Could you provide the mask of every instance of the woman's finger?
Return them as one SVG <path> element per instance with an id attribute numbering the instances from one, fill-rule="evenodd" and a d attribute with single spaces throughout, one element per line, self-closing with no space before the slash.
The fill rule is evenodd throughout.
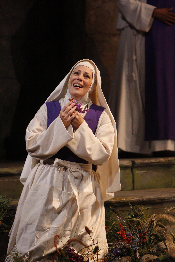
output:
<path id="1" fill-rule="evenodd" d="M 61 111 L 63 112 L 67 111 L 68 112 L 70 108 L 72 108 L 75 104 L 71 102 L 68 102 L 62 109 Z"/>
<path id="2" fill-rule="evenodd" d="M 68 114 L 71 116 L 74 112 L 78 112 L 76 110 L 76 106 L 72 107 L 68 112 Z"/>
<path id="3" fill-rule="evenodd" d="M 71 110 L 73 109 L 74 110 L 73 111 L 77 108 L 76 107 L 74 103 L 72 103 L 66 107 L 65 112 L 66 113 L 67 113 Z M 72 108 L 76 108 L 74 109 Z"/>

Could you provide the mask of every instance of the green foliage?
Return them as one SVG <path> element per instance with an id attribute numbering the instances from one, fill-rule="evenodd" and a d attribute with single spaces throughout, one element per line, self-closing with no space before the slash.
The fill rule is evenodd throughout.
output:
<path id="1" fill-rule="evenodd" d="M 116 257 L 131 256 L 133 261 L 139 261 L 140 257 L 146 254 L 154 254 L 159 255 L 155 247 L 158 243 L 163 242 L 165 246 L 165 250 L 160 252 L 160 257 L 162 261 L 166 261 L 166 256 L 167 252 L 166 241 L 167 234 L 171 235 L 173 240 L 174 236 L 172 232 L 168 232 L 167 227 L 170 223 L 175 223 L 174 217 L 166 213 L 158 215 L 155 214 L 151 215 L 150 210 L 142 206 L 134 206 L 130 205 L 128 212 L 119 213 L 116 209 L 112 209 L 106 210 L 106 224 L 107 238 L 110 248 L 105 261 L 115 261 Z"/>
<path id="2" fill-rule="evenodd" d="M 15 212 L 10 206 L 11 200 L 6 197 L 7 196 L 1 196 L 0 194 L 0 235 L 7 235 L 9 232 L 11 228 L 14 218 Z"/>
<path id="3" fill-rule="evenodd" d="M 172 239 L 175 243 L 175 236 L 172 232 L 168 230 L 168 226 L 175 222 L 174 216 L 170 215 L 168 211 L 163 214 L 151 214 L 150 209 L 146 208 L 142 206 L 134 206 L 130 205 L 129 210 L 124 212 L 118 212 L 118 209 L 106 209 L 106 229 L 107 237 L 109 248 L 109 252 L 105 256 L 103 261 L 107 262 L 111 262 L 118 261 L 123 257 L 128 257 L 129 261 L 136 262 L 140 261 L 142 256 L 148 254 L 156 255 L 159 259 L 159 261 L 166 262 L 170 261 L 169 256 L 167 252 L 167 239 Z M 77 253 L 69 244 L 73 241 L 81 241 L 77 239 L 73 239 L 68 241 L 64 247 L 47 256 L 48 260 L 70 262 L 76 261 L 81 262 L 86 260 L 84 256 Z M 29 261 L 29 257 L 20 257 L 16 253 L 13 261 L 18 262 L 25 262 Z M 93 246 L 93 254 L 97 256 L 93 261 L 98 261 L 98 248 L 95 252 L 96 245 L 95 249 Z M 6 204 L 6 207 L 9 206 L 9 202 L 4 198 L 0 198 L 0 201 Z M 165 248 L 160 250 L 157 248 L 159 243 L 163 243 Z M 59 235 L 56 235 L 54 239 L 54 244 L 57 250 L 57 242 L 56 240 Z M 86 231 L 90 236 L 91 231 L 85 226 Z M 4 214 L 6 209 L 4 206 Z M 92 247 L 89 245 L 88 249 Z M 4 220 L 5 215 L 2 219 Z M 86 258 L 90 256 L 88 255 Z"/>

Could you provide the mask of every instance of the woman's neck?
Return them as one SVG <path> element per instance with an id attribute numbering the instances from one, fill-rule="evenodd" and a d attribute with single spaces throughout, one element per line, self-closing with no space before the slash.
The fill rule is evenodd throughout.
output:
<path id="1" fill-rule="evenodd" d="M 70 93 L 69 92 L 68 90 L 67 95 L 69 98 L 72 98 L 78 101 L 79 102 L 81 102 L 83 104 L 87 104 L 90 100 L 88 92 L 82 97 L 80 98 L 72 97 Z"/>

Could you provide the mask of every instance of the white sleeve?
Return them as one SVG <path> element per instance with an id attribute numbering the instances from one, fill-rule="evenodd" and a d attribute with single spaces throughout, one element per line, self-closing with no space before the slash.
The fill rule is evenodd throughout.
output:
<path id="1" fill-rule="evenodd" d="M 74 134 L 74 138 L 70 141 L 69 141 L 67 146 L 78 156 L 84 159 L 93 164 L 102 164 L 108 160 L 111 154 L 113 148 L 114 142 L 114 129 L 113 127 L 110 119 L 106 112 L 103 112 L 100 117 L 95 136 L 92 131 L 88 126 L 88 124 L 84 121 L 76 131 Z"/>
<path id="2" fill-rule="evenodd" d="M 155 7 L 146 3 L 143 3 L 139 1 L 133 0 L 118 0 L 118 2 L 117 3 L 120 14 L 118 20 L 117 28 L 120 28 L 120 25 L 122 25 L 124 21 L 121 20 L 124 20 L 130 25 L 134 27 L 135 29 L 147 32 L 149 30 L 151 26 L 153 21 L 152 14 Z"/>
<path id="3" fill-rule="evenodd" d="M 60 117 L 59 115 L 53 122 L 52 122 L 48 128 L 47 127 L 47 109 L 45 104 L 44 104 L 37 113 L 33 119 L 29 124 L 26 131 L 26 148 L 28 152 L 31 156 L 36 158 L 39 159 L 46 159 L 50 157 L 55 154 L 73 138 L 73 132 L 72 127 L 69 127 L 67 131 Z"/>

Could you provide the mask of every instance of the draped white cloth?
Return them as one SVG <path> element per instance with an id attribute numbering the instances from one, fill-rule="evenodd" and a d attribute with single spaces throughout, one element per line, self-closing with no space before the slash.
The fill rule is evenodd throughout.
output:
<path id="1" fill-rule="evenodd" d="M 118 0 L 117 2 L 119 13 L 117 25 L 117 29 L 121 30 L 120 40 L 118 50 L 114 75 L 109 97 L 109 105 L 117 123 L 118 141 L 118 148 L 119 148 L 125 151 L 145 154 L 149 154 L 154 151 L 169 150 L 175 150 L 175 142 L 171 140 L 157 141 L 145 141 L 145 65 L 145 33 L 149 31 L 153 23 L 152 14 L 155 7 L 147 4 L 145 0 Z"/>
<path id="2" fill-rule="evenodd" d="M 102 257 L 107 250 L 107 244 L 105 230 L 105 222 L 104 201 L 114 195 L 112 193 L 120 189 L 118 160 L 117 155 L 115 123 L 108 108 L 101 114 L 95 135 L 92 132 L 85 121 L 81 125 L 74 133 L 72 126 L 66 129 L 59 115 L 47 129 L 47 108 L 45 103 L 39 110 L 27 128 L 26 135 L 26 147 L 29 154 L 21 177 L 24 187 L 19 203 L 14 223 L 12 228 L 8 250 L 10 252 L 15 245 L 19 253 L 25 254 L 29 251 L 31 258 L 31 262 L 54 251 L 55 249 L 53 241 L 55 235 L 60 235 L 59 239 L 56 247 L 61 248 L 71 238 L 76 238 L 80 240 L 87 246 L 93 245 L 91 249 L 98 244 L 100 250 L 99 257 Z M 53 160 L 48 158 L 57 153 L 65 145 L 74 153 L 78 156 L 88 161 L 88 164 L 74 163 L 57 159 Z M 70 95 L 67 91 L 67 83 L 69 78 L 68 75 L 61 84 L 56 89 L 57 96 L 53 100 L 54 91 L 46 101 L 57 100 L 59 92 L 66 93 L 61 97 L 59 97 L 61 108 L 69 101 Z M 81 244 L 75 242 L 73 247 L 81 253 L 88 253 Z M 96 172 L 92 171 L 92 164 L 101 165 L 102 169 Z M 92 231 L 91 236 L 85 231 L 85 225 Z M 113 166 L 109 165 L 112 157 L 114 161 Z M 87 102 L 90 107 L 92 101 L 88 99 Z M 102 100 L 104 105 L 106 100 Z"/>

